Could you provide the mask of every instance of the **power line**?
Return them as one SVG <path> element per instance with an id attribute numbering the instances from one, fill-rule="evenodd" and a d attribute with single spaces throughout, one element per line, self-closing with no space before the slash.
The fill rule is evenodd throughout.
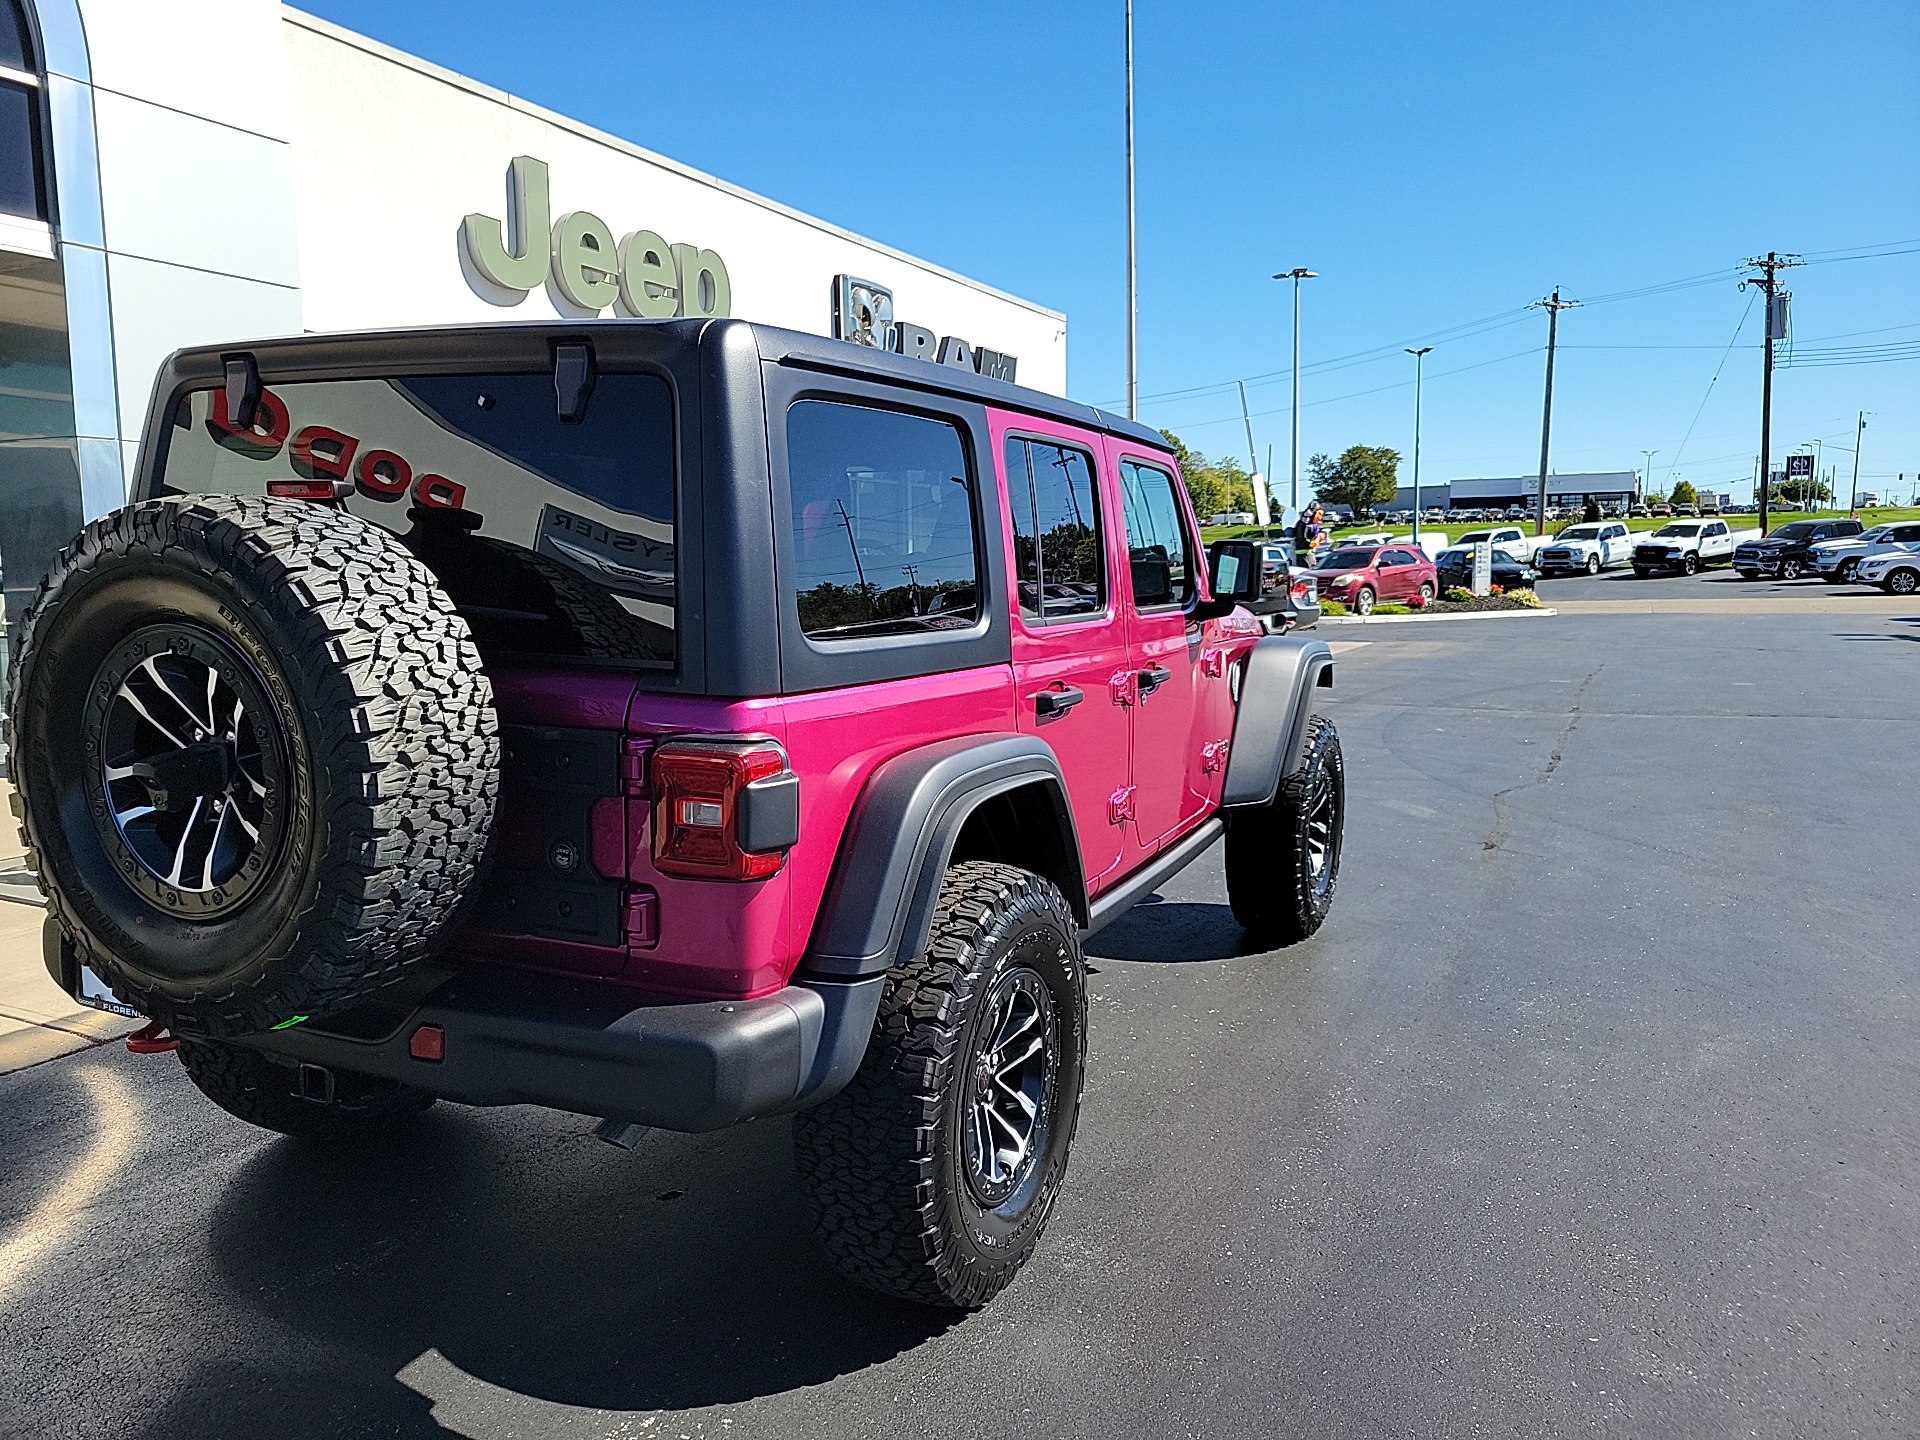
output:
<path id="1" fill-rule="evenodd" d="M 1705 391 L 1701 402 L 1675 455 L 1669 470 L 1670 478 L 1677 475 L 1681 458 L 1726 363 L 1736 345 L 1753 307 L 1757 295 L 1750 295 L 1740 320 Z"/>

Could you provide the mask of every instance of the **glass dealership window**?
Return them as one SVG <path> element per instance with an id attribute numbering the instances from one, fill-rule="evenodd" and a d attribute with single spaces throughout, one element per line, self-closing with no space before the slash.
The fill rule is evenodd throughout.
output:
<path id="1" fill-rule="evenodd" d="M 787 442 L 797 614 L 806 635 L 827 640 L 967 629 L 979 621 L 980 608 L 972 484 L 960 430 L 949 421 L 839 402 L 802 400 L 787 411 Z"/>
<path id="2" fill-rule="evenodd" d="M 0 214 L 43 220 L 47 218 L 39 114 L 39 88 L 38 65 L 25 17 L 18 0 L 0 0 Z"/>

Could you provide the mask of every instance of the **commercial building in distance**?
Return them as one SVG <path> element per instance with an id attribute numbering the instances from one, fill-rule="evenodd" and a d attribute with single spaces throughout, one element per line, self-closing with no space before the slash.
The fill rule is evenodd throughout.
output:
<path id="1" fill-rule="evenodd" d="M 1066 389 L 1065 316 L 857 235 L 272 0 L 0 0 L 0 556 L 9 615 L 16 615 L 54 554 L 86 520 L 122 504 L 158 363 L 181 346 L 312 331 L 606 316 L 737 316 L 799 330 L 875 340 L 938 363 L 969 365 L 1057 395 Z"/>
<path id="2" fill-rule="evenodd" d="M 1504 509 L 1513 505 L 1532 506 L 1538 496 L 1539 476 L 1535 475 L 1455 480 L 1420 486 L 1420 504 L 1424 507 L 1444 509 Z M 1547 504 L 1554 507 L 1580 506 L 1589 496 L 1604 506 L 1634 504 L 1641 496 L 1641 476 L 1636 470 L 1548 475 Z M 1412 486 L 1399 486 L 1389 509 L 1410 509 L 1415 504 Z"/>

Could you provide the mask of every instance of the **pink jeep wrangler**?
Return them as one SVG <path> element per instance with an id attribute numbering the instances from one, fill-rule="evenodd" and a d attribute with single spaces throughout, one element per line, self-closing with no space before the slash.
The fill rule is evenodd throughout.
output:
<path id="1" fill-rule="evenodd" d="M 609 1139 L 645 1125 L 698 1131 L 792 1110 L 799 1167 L 821 1241 L 847 1275 L 884 1292 L 942 1306 L 984 1304 L 1031 1255 L 1061 1182 L 1077 1118 L 1087 1031 L 1082 942 L 1223 838 L 1232 913 L 1261 944 L 1296 942 L 1320 927 L 1337 879 L 1345 798 L 1339 740 L 1310 702 L 1333 673 L 1323 642 L 1269 637 L 1238 603 L 1258 596 L 1262 565 L 1251 542 L 1216 543 L 1206 564 L 1174 459 L 1158 434 L 1114 416 L 945 365 L 736 321 L 666 321 L 320 336 L 176 354 L 157 380 L 132 504 L 92 524 L 61 554 L 21 628 L 8 719 L 19 818 L 49 907 L 46 961 L 69 993 L 149 1018 L 147 1049 L 172 1039 L 193 1083 L 238 1118 L 293 1135 L 341 1135 L 447 1101 L 545 1105 L 602 1119 Z"/>

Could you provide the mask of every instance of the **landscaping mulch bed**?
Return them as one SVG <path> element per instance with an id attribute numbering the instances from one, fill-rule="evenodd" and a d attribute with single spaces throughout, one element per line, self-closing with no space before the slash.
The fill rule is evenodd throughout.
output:
<path id="1" fill-rule="evenodd" d="M 1437 600 L 1431 605 L 1413 612 L 1424 614 L 1442 614 L 1544 608 L 1540 605 L 1530 606 L 1504 596 L 1485 596 L 1462 601 Z"/>

